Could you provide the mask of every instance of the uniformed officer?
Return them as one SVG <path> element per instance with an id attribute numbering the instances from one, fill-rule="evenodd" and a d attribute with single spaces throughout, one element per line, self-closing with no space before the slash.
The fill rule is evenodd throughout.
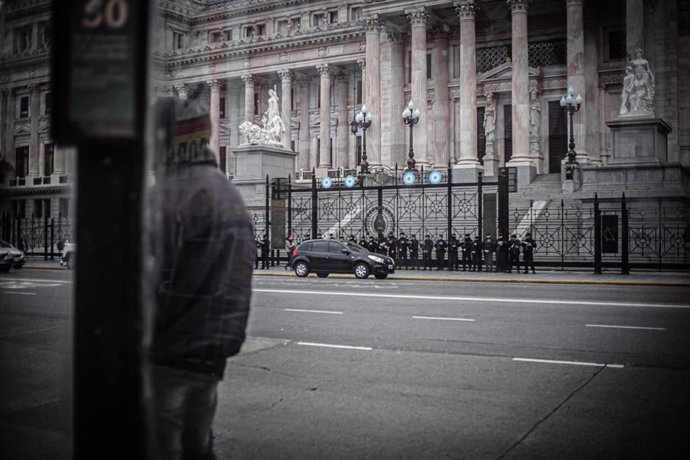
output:
<path id="1" fill-rule="evenodd" d="M 503 273 L 507 271 L 508 261 L 508 242 L 505 241 L 503 235 L 499 233 L 496 245 L 496 250 L 497 272 Z"/>
<path id="2" fill-rule="evenodd" d="M 474 271 L 473 260 L 472 254 L 473 242 L 471 238 L 469 233 L 465 233 L 463 241 L 461 245 L 462 249 L 462 261 L 463 271 L 466 271 L 468 265 L 470 271 Z"/>
<path id="3" fill-rule="evenodd" d="M 461 245 L 455 234 L 451 234 L 448 243 L 448 271 L 458 270 L 459 267 L 458 258 L 459 249 Z"/>
<path id="4" fill-rule="evenodd" d="M 264 234 L 260 244 L 261 254 L 261 269 L 269 269 L 269 260 L 270 242 L 267 235 Z"/>
<path id="5" fill-rule="evenodd" d="M 471 245 L 472 262 L 472 266 L 471 271 L 475 271 L 482 272 L 482 243 L 480 239 L 479 235 L 477 235 Z"/>
<path id="6" fill-rule="evenodd" d="M 491 233 L 487 232 L 485 238 L 483 245 L 483 256 L 486 269 L 487 272 L 491 272 L 494 271 L 494 254 L 496 251 L 496 245 L 492 238 Z"/>
<path id="7" fill-rule="evenodd" d="M 388 245 L 387 246 L 387 241 L 383 233 L 378 233 L 378 248 L 377 253 L 381 255 L 387 255 Z"/>
<path id="8" fill-rule="evenodd" d="M 404 261 L 404 266 L 407 271 L 408 267 L 408 250 L 410 243 L 404 232 L 400 232 L 398 240 L 398 259 L 396 259 L 398 264 L 398 268 L 401 268 Z"/>
<path id="9" fill-rule="evenodd" d="M 437 266 L 437 271 L 443 270 L 445 261 L 445 254 L 447 250 L 447 242 L 443 238 L 442 234 L 439 234 L 435 243 L 434 246 L 436 254 Z"/>
<path id="10" fill-rule="evenodd" d="M 390 232 L 387 239 L 388 256 L 394 259 L 394 262 L 397 258 L 398 244 L 398 239 L 395 237 L 393 232 Z"/>
<path id="11" fill-rule="evenodd" d="M 255 270 L 259 268 L 259 262 L 261 258 L 261 241 L 256 235 L 255 238 L 255 245 L 257 250 L 259 254 L 255 259 Z"/>
<path id="12" fill-rule="evenodd" d="M 512 272 L 512 267 L 515 266 L 519 274 L 520 270 L 520 252 L 521 244 L 516 234 L 512 234 L 509 241 L 509 267 L 508 272 Z"/>
<path id="13" fill-rule="evenodd" d="M 351 233 L 348 237 L 348 241 L 352 243 L 356 243 L 356 239 L 354 235 L 352 234 Z"/>
<path id="14" fill-rule="evenodd" d="M 375 253 L 378 251 L 378 243 L 373 235 L 369 235 L 369 240 L 367 243 L 367 248 L 370 252 Z"/>
<path id="15" fill-rule="evenodd" d="M 365 248 L 369 247 L 368 246 L 368 242 L 366 237 L 363 233 L 358 242 L 359 245 Z"/>
<path id="16" fill-rule="evenodd" d="M 419 244 L 419 240 L 417 240 L 416 235 L 412 233 L 410 240 L 410 260 L 413 270 L 417 269 L 418 267 Z"/>
<path id="17" fill-rule="evenodd" d="M 523 257 L 523 261 L 525 266 L 524 273 L 527 274 L 528 272 L 528 267 L 531 267 L 532 273 L 535 274 L 534 259 L 533 255 L 536 248 L 536 242 L 532 238 L 531 233 L 526 233 L 522 243 Z"/>
<path id="18" fill-rule="evenodd" d="M 430 270 L 432 269 L 431 264 L 431 253 L 434 247 L 434 243 L 429 234 L 427 234 L 424 240 L 422 247 L 422 251 L 424 270 L 427 270 L 427 266 Z"/>

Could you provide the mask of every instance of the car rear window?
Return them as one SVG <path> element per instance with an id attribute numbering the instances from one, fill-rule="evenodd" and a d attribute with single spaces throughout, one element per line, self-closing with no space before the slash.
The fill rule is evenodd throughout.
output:
<path id="1" fill-rule="evenodd" d="M 339 243 L 334 241 L 330 241 L 329 243 L 328 241 L 328 252 L 330 253 L 339 254 L 342 252 L 343 246 Z"/>

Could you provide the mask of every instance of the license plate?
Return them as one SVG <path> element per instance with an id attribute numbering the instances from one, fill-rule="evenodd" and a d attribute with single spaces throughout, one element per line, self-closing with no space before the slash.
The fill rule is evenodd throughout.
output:
<path id="1" fill-rule="evenodd" d="M 394 266 L 393 265 L 389 265 L 387 266 L 389 270 L 393 270 L 394 268 Z"/>

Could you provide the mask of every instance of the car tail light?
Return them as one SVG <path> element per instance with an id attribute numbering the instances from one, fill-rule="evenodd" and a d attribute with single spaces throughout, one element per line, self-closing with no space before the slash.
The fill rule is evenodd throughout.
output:
<path id="1" fill-rule="evenodd" d="M 296 257 L 298 252 L 298 247 L 295 247 L 292 251 L 292 257 Z"/>

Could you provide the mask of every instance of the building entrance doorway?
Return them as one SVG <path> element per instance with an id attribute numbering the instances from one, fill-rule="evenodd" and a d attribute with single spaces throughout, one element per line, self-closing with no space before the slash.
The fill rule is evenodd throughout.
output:
<path id="1" fill-rule="evenodd" d="M 549 153 L 549 173 L 561 173 L 561 162 L 567 151 L 567 118 L 566 111 L 560 105 L 560 101 L 549 101 L 548 106 Z"/>

